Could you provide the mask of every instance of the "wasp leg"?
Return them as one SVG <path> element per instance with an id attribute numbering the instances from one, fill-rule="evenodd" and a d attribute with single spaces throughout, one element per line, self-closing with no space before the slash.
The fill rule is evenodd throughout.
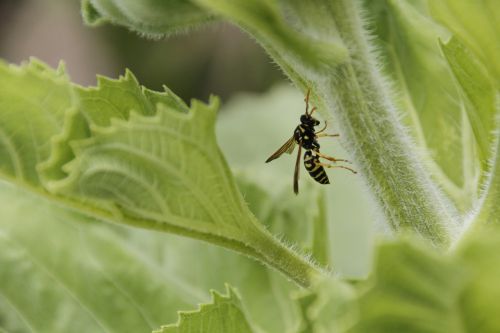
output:
<path id="1" fill-rule="evenodd" d="M 327 122 L 325 119 L 325 124 L 323 128 L 320 131 L 316 132 L 315 133 L 317 137 L 338 137 L 341 135 L 339 134 L 326 134 L 321 132 L 324 132 L 326 130 L 327 126 Z"/>
<path id="2" fill-rule="evenodd" d="M 338 159 L 328 156 L 325 155 L 317 151 L 316 150 L 315 154 L 322 158 L 326 159 L 333 162 L 342 162 L 351 163 L 351 162 L 345 159 Z"/>
<path id="3" fill-rule="evenodd" d="M 327 134 L 323 133 L 316 136 L 319 137 L 338 137 L 341 135 L 339 134 Z M 317 134 L 320 132 L 316 133 Z"/>
<path id="4" fill-rule="evenodd" d="M 345 166 L 335 165 L 320 163 L 316 164 L 319 165 L 325 168 L 340 168 L 348 170 L 355 174 L 358 172 L 350 168 Z"/>

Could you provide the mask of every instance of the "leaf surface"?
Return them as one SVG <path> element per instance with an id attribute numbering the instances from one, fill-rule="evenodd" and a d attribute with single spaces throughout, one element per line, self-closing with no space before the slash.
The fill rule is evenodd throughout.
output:
<path id="1" fill-rule="evenodd" d="M 132 327 L 140 331 L 147 331 L 166 323 L 175 321 L 175 311 L 190 308 L 208 299 L 205 291 L 214 288 L 224 290 L 224 280 L 238 287 L 245 299 L 245 304 L 254 324 L 269 332 L 289 330 L 296 322 L 294 305 L 289 302 L 289 292 L 297 287 L 275 271 L 241 255 L 201 242 L 146 230 L 112 227 L 67 211 L 48 201 L 2 183 L 0 188 L 1 208 L 5 218 L 0 221 L 1 245 L 0 265 L 5 268 L 0 275 L 4 293 L 0 293 L 0 326 L 9 331 L 22 332 L 40 329 L 55 332 L 68 330 L 69 325 L 85 330 L 90 329 L 97 332 L 104 330 L 111 332 Z M 116 316 L 116 312 L 127 313 L 126 321 Z M 258 217 L 263 216 L 264 211 L 256 210 Z M 24 285 L 37 286 L 32 288 L 21 287 Z"/>
<path id="2" fill-rule="evenodd" d="M 463 44 L 474 53 L 477 58 L 487 67 L 496 83 L 497 90 L 500 85 L 500 60 L 498 56 L 500 53 L 500 41 L 497 39 L 500 34 L 500 7 L 496 0 L 467 1 L 467 0 L 446 0 L 442 1 L 429 1 L 429 5 L 433 17 L 450 29 Z"/>
<path id="3" fill-rule="evenodd" d="M 126 243 L 122 237 L 96 222 L 61 208 L 48 201 L 1 182 L 0 187 L 0 204 L 2 215 L 0 222 L 0 302 L 0 327 L 9 332 L 65 332 L 73 330 L 99 332 L 150 331 L 166 321 L 175 320 L 175 311 L 180 307 L 191 306 L 206 299 L 206 295 L 197 289 L 187 285 L 175 276 L 163 274 L 153 265 L 143 258 L 140 251 L 135 250 Z"/>
<path id="4" fill-rule="evenodd" d="M 179 312 L 179 319 L 177 324 L 164 326 L 160 329 L 152 333 L 193 333 L 197 332 L 204 333 L 230 333 L 234 332 L 249 333 L 254 332 L 248 322 L 238 296 L 232 288 L 228 286 L 227 288 L 226 295 L 222 295 L 212 290 L 212 302 L 208 304 L 201 304 L 198 310 L 189 312 Z"/>
<path id="5" fill-rule="evenodd" d="M 484 66 L 474 54 L 463 44 L 456 37 L 452 37 L 447 43 L 441 43 L 441 47 L 445 56 L 454 75 L 468 100 L 469 104 L 466 105 L 465 109 L 477 143 L 483 171 L 487 171 L 487 164 L 490 159 L 495 137 L 494 133 L 496 122 L 496 95 L 498 91 L 495 87 L 494 82 Z"/>
<path id="6" fill-rule="evenodd" d="M 29 183 L 36 187 L 40 186 L 41 179 L 37 171 L 37 166 L 49 158 L 51 151 L 51 138 L 62 130 L 66 112 L 75 105 L 76 98 L 70 86 L 62 64 L 56 71 L 35 59 L 19 67 L 0 62 L 0 173 L 24 183 Z"/>
<path id="7" fill-rule="evenodd" d="M 26 85 L 22 96 L 5 89 L 8 102 L 2 110 L 2 116 L 8 120 L 1 124 L 8 144 L 14 137 L 20 143 L 1 151 L 12 166 L 18 154 L 23 155 L 23 161 L 33 174 L 28 185 L 31 189 L 82 213 L 99 219 L 180 234 L 208 241 L 237 251 L 273 266 L 300 284 L 307 285 L 314 274 L 321 274 L 316 266 L 279 242 L 257 221 L 243 200 L 226 162 L 217 145 L 214 130 L 218 101 L 212 97 L 209 106 L 194 100 L 190 108 L 166 88 L 164 92 L 154 92 L 140 86 L 131 73 L 127 73 L 118 80 L 100 78 L 96 88 L 82 88 L 66 80 L 60 84 L 74 99 L 59 107 L 60 99 L 51 99 L 53 91 L 44 89 L 53 77 L 44 77 L 32 83 L 33 87 Z M 28 72 L 33 67 L 48 71 L 47 67 L 34 64 L 19 68 L 3 66 L 8 75 L 1 77 L 6 86 L 18 78 L 12 74 Z M 23 124 L 23 118 L 32 114 L 43 120 L 37 129 L 45 137 L 35 140 Z M 25 183 L 24 176 L 15 174 L 14 169 L 6 164 L 1 175 L 17 183 Z M 43 116 L 38 109 L 38 99 L 27 106 L 23 102 L 37 97 L 47 102 Z M 60 121 L 57 128 L 50 119 L 57 116 Z M 16 138 L 18 132 L 25 135 Z"/>
<path id="8" fill-rule="evenodd" d="M 328 332 L 359 333 L 371 332 L 375 333 L 410 332 L 408 333 L 475 332 L 495 333 L 500 329 L 500 321 L 496 315 L 499 310 L 498 299 L 500 291 L 496 282 L 500 274 L 497 263 L 499 259 L 498 253 L 499 241 L 498 228 L 494 227 L 487 232 L 481 231 L 474 234 L 465 241 L 452 253 L 441 254 L 423 244 L 408 239 L 382 243 L 378 246 L 374 271 L 367 281 L 354 281 L 349 285 L 344 282 L 332 280 L 325 280 L 299 295 L 297 302 L 300 307 L 302 322 L 297 332 L 319 333 Z"/>
<path id="9" fill-rule="evenodd" d="M 434 332 L 462 332 L 461 321 L 462 314 L 458 307 L 461 295 L 467 281 L 467 269 L 450 258 L 444 258 L 440 256 L 409 243 L 395 243 L 383 245 L 378 248 L 374 274 L 369 281 L 360 287 L 359 310 L 359 321 L 350 332 L 409 332 L 413 333 Z"/>
<path id="10" fill-rule="evenodd" d="M 456 255 L 461 265 L 466 266 L 469 270 L 470 283 L 467 284 L 462 294 L 459 305 L 462 315 L 461 321 L 465 332 L 479 332 L 492 333 L 500 331 L 500 320 L 496 315 L 500 310 L 498 299 L 500 296 L 500 287 L 497 282 L 500 276 L 499 256 L 500 250 L 500 240 L 497 219 L 494 225 L 490 228 L 474 233 L 458 247 Z"/>

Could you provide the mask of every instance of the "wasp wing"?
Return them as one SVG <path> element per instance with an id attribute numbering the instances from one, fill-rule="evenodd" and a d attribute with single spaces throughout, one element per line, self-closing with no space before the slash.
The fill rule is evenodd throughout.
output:
<path id="1" fill-rule="evenodd" d="M 296 194 L 298 194 L 299 190 L 298 180 L 299 180 L 300 161 L 301 159 L 301 148 L 303 148 L 299 145 L 297 157 L 295 166 L 294 175 L 293 186 L 295 195 Z"/>
<path id="2" fill-rule="evenodd" d="M 284 153 L 287 152 L 285 153 L 291 154 L 294 150 L 296 143 L 294 137 L 292 136 L 289 140 L 284 143 L 279 149 L 266 160 L 266 164 L 267 163 L 279 157 Z"/>

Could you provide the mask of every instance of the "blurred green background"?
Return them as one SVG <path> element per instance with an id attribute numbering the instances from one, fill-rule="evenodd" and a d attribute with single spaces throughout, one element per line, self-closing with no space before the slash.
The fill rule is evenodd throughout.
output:
<path id="1" fill-rule="evenodd" d="M 164 83 L 184 99 L 197 98 L 206 100 L 211 92 L 225 99 L 237 92 L 244 91 L 262 92 L 277 82 L 283 82 L 284 78 L 279 69 L 255 42 L 236 28 L 226 23 L 216 23 L 188 33 L 160 40 L 147 40 L 124 28 L 107 25 L 99 28 L 91 28 L 84 25 L 81 19 L 79 1 L 47 0 L 0 0 L 0 57 L 16 64 L 32 55 L 55 67 L 60 59 L 64 59 L 72 80 L 83 85 L 95 84 L 95 73 L 117 78 L 126 68 L 130 68 L 142 84 L 153 89 L 160 89 Z"/>
<path id="2" fill-rule="evenodd" d="M 296 207 L 303 198 L 293 196 L 292 189 L 294 156 L 285 156 L 270 164 L 264 164 L 265 159 L 289 138 L 304 107 L 302 94 L 289 83 L 278 67 L 252 39 L 233 26 L 220 22 L 180 35 L 161 40 L 147 40 L 121 27 L 106 26 L 95 28 L 85 27 L 80 16 L 80 1 L 46 0 L 0 0 L 0 58 L 16 64 L 34 56 L 54 67 L 63 59 L 72 81 L 84 85 L 96 85 L 96 74 L 117 78 L 127 68 L 131 69 L 142 85 L 159 91 L 164 84 L 188 102 L 192 98 L 207 100 L 211 93 L 221 97 L 223 102 L 217 135 L 223 151 L 234 170 L 253 175 L 251 179 L 260 179 L 260 187 L 269 188 L 272 193 L 291 193 L 285 200 Z M 326 188 L 331 243 L 332 261 L 335 272 L 347 277 L 363 277 L 369 272 L 374 230 L 387 232 L 382 225 L 375 223 L 378 219 L 361 177 L 339 170 L 329 170 L 331 185 Z M 341 158 L 349 158 L 348 153 L 342 150 L 337 140 L 322 143 L 322 147 L 328 154 Z M 315 186 L 302 169 L 301 183 Z"/>

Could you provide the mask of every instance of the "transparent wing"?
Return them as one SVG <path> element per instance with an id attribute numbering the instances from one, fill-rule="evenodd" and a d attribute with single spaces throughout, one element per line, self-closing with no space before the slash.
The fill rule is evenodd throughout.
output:
<path id="1" fill-rule="evenodd" d="M 290 139 L 284 143 L 279 149 L 266 160 L 266 164 L 267 163 L 279 157 L 284 153 L 287 152 L 285 153 L 291 154 L 294 150 L 296 143 L 293 136 Z"/>

